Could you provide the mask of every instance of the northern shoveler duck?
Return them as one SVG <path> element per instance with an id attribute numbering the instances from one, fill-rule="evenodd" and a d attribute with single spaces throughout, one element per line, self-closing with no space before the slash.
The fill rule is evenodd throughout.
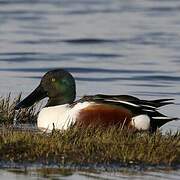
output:
<path id="1" fill-rule="evenodd" d="M 66 129 L 72 125 L 76 125 L 86 127 L 90 125 L 97 126 L 101 126 L 105 127 L 113 125 L 127 127 L 139 130 L 147 130 L 153 132 L 158 128 L 170 121 L 177 119 L 166 116 L 156 110 L 160 107 L 168 104 L 172 104 L 171 99 L 146 100 L 142 100 L 138 98 L 132 96 L 126 95 L 105 95 L 99 94 L 92 96 L 85 96 L 75 102 L 76 92 L 75 81 L 72 75 L 68 72 L 62 69 L 56 69 L 48 72 L 43 76 L 39 85 L 32 93 L 23 100 L 16 105 L 15 109 L 17 110 L 23 108 L 29 107 L 38 101 L 48 96 L 48 101 L 46 105 L 40 112 L 38 116 L 37 123 L 38 128 L 46 130 L 59 129 Z"/>

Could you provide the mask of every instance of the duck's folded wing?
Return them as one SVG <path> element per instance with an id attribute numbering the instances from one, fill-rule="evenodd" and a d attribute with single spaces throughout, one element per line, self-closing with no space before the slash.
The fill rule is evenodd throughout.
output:
<path id="1" fill-rule="evenodd" d="M 152 110 L 160 107 L 165 105 L 172 104 L 173 104 L 172 99 L 166 99 L 148 100 L 142 100 L 137 98 L 133 96 L 127 95 L 110 95 L 96 94 L 98 95 L 90 96 L 85 96 L 81 99 L 84 99 L 88 101 L 93 101 L 98 102 L 109 103 L 117 105 L 124 105 L 130 107 L 130 106 L 143 109 L 150 109 Z"/>

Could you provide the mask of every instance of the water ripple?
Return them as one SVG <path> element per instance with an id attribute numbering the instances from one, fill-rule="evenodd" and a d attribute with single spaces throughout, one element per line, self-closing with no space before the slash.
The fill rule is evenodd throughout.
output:
<path id="1" fill-rule="evenodd" d="M 65 14 L 70 15 L 81 15 L 88 14 L 103 13 L 119 13 L 123 11 L 123 9 L 100 9 L 94 10 L 96 9 L 93 9 L 89 10 L 72 10 L 65 13 Z"/>
<path id="2" fill-rule="evenodd" d="M 154 7 L 148 8 L 148 11 L 151 12 L 159 12 L 157 13 L 164 12 L 168 12 L 166 13 L 178 11 L 180 10 L 180 6 L 171 7 L 167 6 L 166 7 L 160 6 L 158 7 Z"/>
<path id="3" fill-rule="evenodd" d="M 160 71 L 152 70 L 139 70 L 131 69 L 133 70 L 125 69 L 112 69 L 98 68 L 94 68 L 76 67 L 68 67 L 70 68 L 65 67 L 61 67 L 61 68 L 73 73 L 105 73 L 126 74 L 139 74 L 156 73 L 160 73 Z M 47 72 L 47 71 L 55 69 L 56 68 L 0 68 L 0 71 L 4 71 L 21 72 Z M 147 78 L 151 79 L 151 76 L 137 76 L 133 78 L 136 79 L 138 79 L 143 80 L 141 79 Z"/>
<path id="4" fill-rule="evenodd" d="M 117 43 L 121 42 L 121 40 L 115 39 L 107 39 L 93 38 L 80 38 L 78 39 L 71 39 L 63 40 L 63 42 L 74 44 L 94 44 L 109 43 Z"/>
<path id="5" fill-rule="evenodd" d="M 14 43 L 21 44 L 55 44 L 64 42 L 64 43 L 84 45 L 85 44 L 101 44 L 114 43 L 112 44 L 117 43 L 121 43 L 126 41 L 127 40 L 119 39 L 109 39 L 93 38 L 86 38 L 70 39 L 64 39 L 66 40 L 58 39 L 48 39 L 42 38 L 44 39 L 32 40 L 25 40 L 17 41 Z"/>
<path id="6" fill-rule="evenodd" d="M 168 82 L 176 81 L 180 81 L 180 76 L 176 76 L 162 75 L 150 75 L 146 76 L 136 76 L 133 78 L 137 80 L 152 81 L 170 81 Z"/>
<path id="7" fill-rule="evenodd" d="M 19 62 L 36 61 L 50 61 L 48 60 L 55 61 L 73 60 L 75 60 L 81 58 L 99 58 L 97 59 L 104 58 L 102 59 L 109 58 L 120 58 L 124 57 L 124 55 L 112 53 L 76 53 L 68 53 L 54 54 L 32 53 L 28 53 L 24 52 L 26 53 L 9 53 L 11 54 L 5 53 L 0 53 L 0 61 L 15 62 Z"/>

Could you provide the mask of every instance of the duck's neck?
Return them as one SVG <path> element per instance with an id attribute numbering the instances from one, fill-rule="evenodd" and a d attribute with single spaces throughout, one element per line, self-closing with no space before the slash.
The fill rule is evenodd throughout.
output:
<path id="1" fill-rule="evenodd" d="M 70 104 L 74 102 L 75 98 L 75 94 L 74 93 L 72 94 L 68 94 L 61 96 L 50 98 L 49 99 L 47 105 L 46 103 L 46 107 L 55 106 L 65 104 Z"/>

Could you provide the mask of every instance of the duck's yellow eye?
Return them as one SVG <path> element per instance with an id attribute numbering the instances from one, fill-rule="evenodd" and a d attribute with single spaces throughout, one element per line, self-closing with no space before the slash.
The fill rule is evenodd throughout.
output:
<path id="1" fill-rule="evenodd" d="M 52 78 L 51 81 L 54 82 L 57 80 L 54 78 Z"/>

